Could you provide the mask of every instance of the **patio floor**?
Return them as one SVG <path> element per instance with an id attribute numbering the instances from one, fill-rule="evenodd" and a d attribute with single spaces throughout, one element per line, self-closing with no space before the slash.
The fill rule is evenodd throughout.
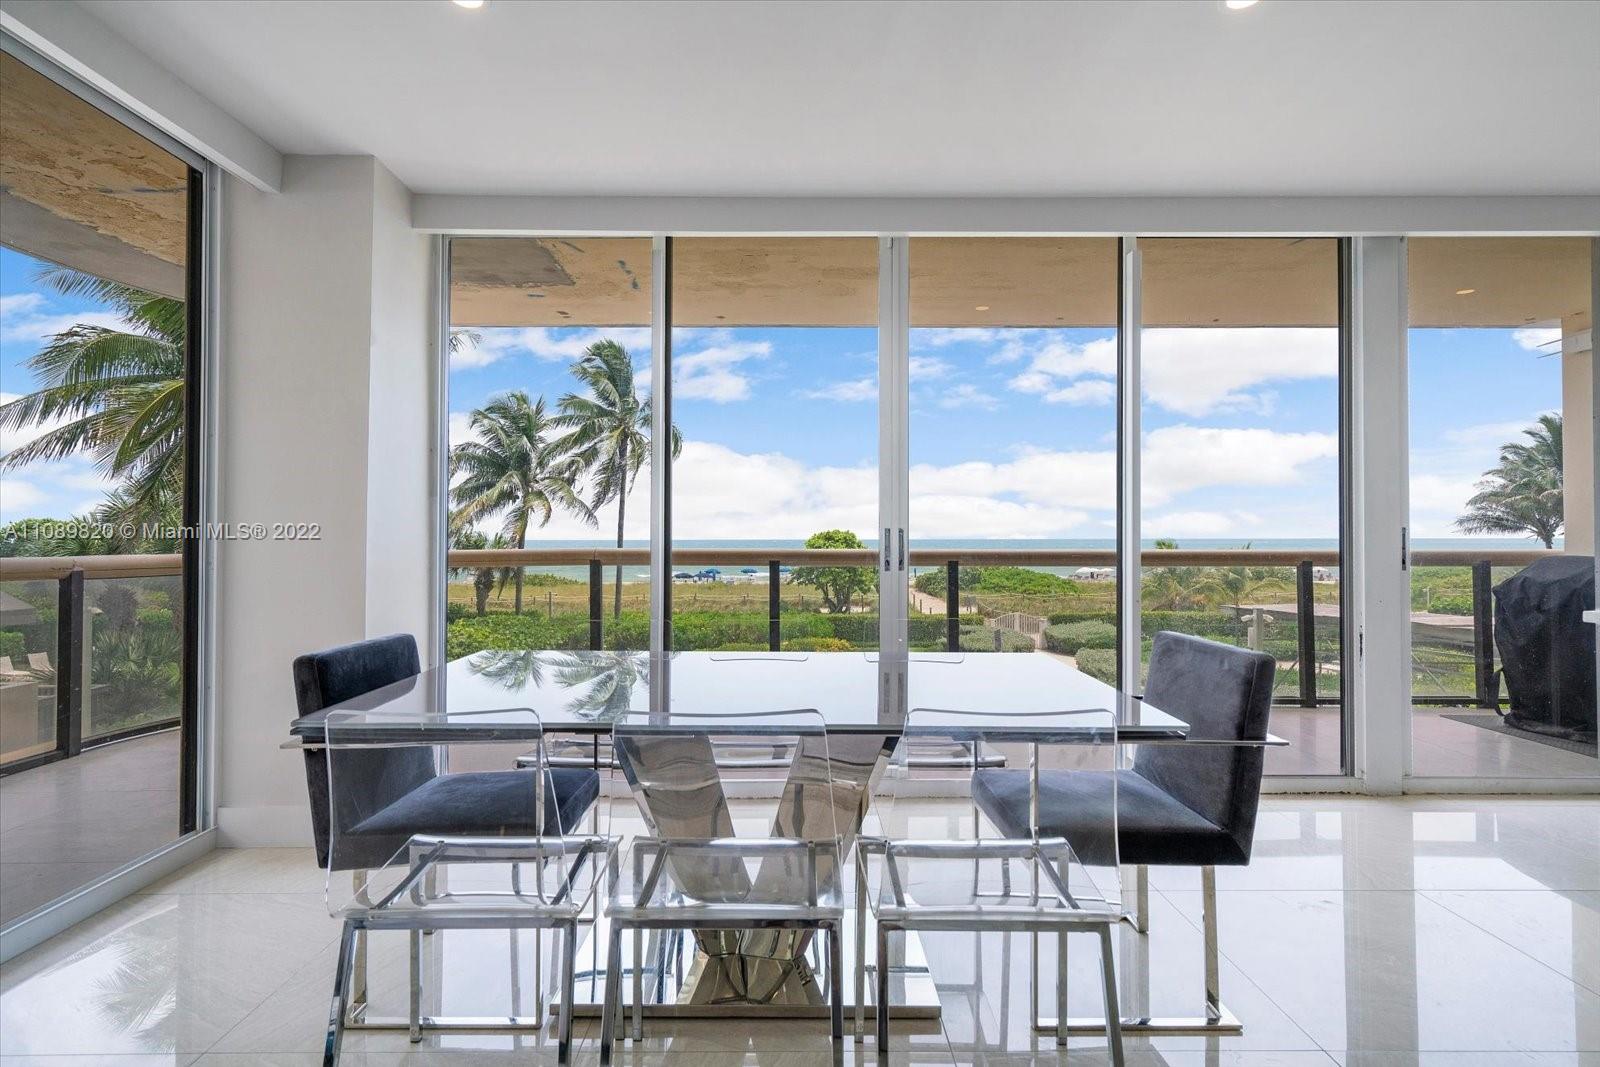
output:
<path id="1" fill-rule="evenodd" d="M 0 924 L 6 923 L 177 838 L 179 811 L 179 731 L 167 730 L 91 749 L 77 756 L 0 778 Z"/>

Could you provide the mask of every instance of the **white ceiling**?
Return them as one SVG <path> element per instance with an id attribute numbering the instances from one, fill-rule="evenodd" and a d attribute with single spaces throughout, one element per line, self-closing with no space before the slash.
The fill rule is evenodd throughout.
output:
<path id="1" fill-rule="evenodd" d="M 416 192 L 549 194 L 889 196 L 1594 194 L 1600 186 L 1600 2 L 1303 2 L 1268 0 L 1235 14 L 1215 0 L 1144 2 L 577 3 L 494 0 L 475 13 L 444 1 L 85 0 L 85 8 L 284 152 L 375 154 Z"/>

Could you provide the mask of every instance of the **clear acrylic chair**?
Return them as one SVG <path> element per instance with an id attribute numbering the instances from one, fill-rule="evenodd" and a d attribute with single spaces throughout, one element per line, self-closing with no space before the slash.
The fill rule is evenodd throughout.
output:
<path id="1" fill-rule="evenodd" d="M 575 949 L 585 908 L 616 867 L 616 841 L 602 833 L 569 833 L 592 804 L 592 795 L 574 804 L 557 795 L 542 759 L 543 737 L 538 717 L 531 711 L 499 711 L 431 718 L 365 711 L 329 714 L 325 720 L 329 826 L 326 894 L 330 913 L 343 920 L 324 1056 L 324 1065 L 338 1063 L 350 1003 L 357 952 L 367 932 L 404 929 L 410 936 L 410 1025 L 412 1040 L 421 1039 L 421 935 L 441 930 L 554 930 L 560 939 L 558 1062 L 570 1063 Z M 532 742 L 533 765 L 514 772 L 499 770 Z M 516 1021 L 513 1014 L 481 1017 L 485 1030 Z M 367 877 L 352 884 L 335 873 L 365 867 Z"/>
<path id="2" fill-rule="evenodd" d="M 916 709 L 909 713 L 900 742 L 874 798 L 876 834 L 858 839 L 856 861 L 857 1041 L 865 1034 L 867 912 L 876 926 L 875 985 L 876 1044 L 880 1064 L 888 1064 L 893 937 L 914 931 L 1023 932 L 1031 934 L 1030 1000 L 1035 1021 L 1039 1015 L 1039 936 L 1056 935 L 1056 1016 L 1067 1019 L 1067 937 L 1073 933 L 1094 933 L 1099 941 L 1110 1057 L 1120 1067 L 1123 1053 L 1111 936 L 1122 914 L 1114 796 L 1093 799 L 1068 837 L 1039 834 L 1035 802 L 1030 833 L 1016 836 L 989 834 L 981 821 L 971 839 L 954 838 L 962 821 L 927 808 L 927 767 L 917 756 L 931 747 L 970 754 L 965 766 L 955 770 L 970 795 L 972 774 L 997 753 L 1036 778 L 1041 769 L 1112 771 L 1117 761 L 1116 716 L 1108 710 L 1016 714 Z M 1057 1031 L 1057 1045 L 1067 1044 L 1067 1026 Z"/>
<path id="3" fill-rule="evenodd" d="M 839 810 L 845 798 L 833 788 L 825 723 L 817 711 L 799 710 L 742 715 L 628 713 L 615 723 L 612 751 L 644 818 L 646 833 L 636 838 L 605 909 L 610 934 L 601 1035 L 601 1064 L 609 1064 L 621 1018 L 624 936 L 633 933 L 631 1037 L 641 1039 L 643 1006 L 641 932 L 692 931 L 705 959 L 693 979 L 714 984 L 699 991 L 701 997 L 764 1000 L 796 988 L 814 992 L 815 976 L 806 958 L 811 939 L 819 933 L 826 942 L 826 975 L 835 1062 L 843 1062 L 842 924 L 846 902 L 842 884 L 842 829 L 853 826 L 854 812 Z M 657 997 L 662 996 L 664 970 L 656 967 Z"/>

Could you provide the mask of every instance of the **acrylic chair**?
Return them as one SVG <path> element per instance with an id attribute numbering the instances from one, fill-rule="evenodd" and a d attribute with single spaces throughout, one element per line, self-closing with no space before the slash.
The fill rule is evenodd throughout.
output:
<path id="1" fill-rule="evenodd" d="M 842 877 L 843 828 L 854 826 L 846 792 L 834 790 L 824 720 L 815 710 L 752 714 L 626 714 L 614 724 L 613 753 L 644 818 L 646 833 L 636 838 L 605 909 L 610 931 L 601 1035 L 601 1064 L 610 1064 L 621 1013 L 623 936 L 634 933 L 632 1038 L 643 1037 L 640 932 L 692 931 L 709 957 L 696 980 L 731 983 L 737 996 L 762 999 L 795 982 L 805 989 L 814 978 L 805 956 L 811 936 L 826 940 L 826 969 L 834 1061 L 843 1062 L 842 926 L 845 904 Z M 777 800 L 737 800 L 738 793 L 762 793 L 756 782 L 771 783 L 781 770 L 782 791 Z M 665 969 L 657 967 L 657 997 L 662 996 Z"/>
<path id="2" fill-rule="evenodd" d="M 931 747 L 973 754 L 961 773 L 970 792 L 972 775 L 984 767 L 986 753 L 997 753 L 1029 769 L 1015 772 L 1037 780 L 1041 767 L 1110 770 L 1117 764 L 1116 715 L 1109 710 L 1014 714 L 916 709 L 909 713 L 899 746 L 877 789 L 877 834 L 858 839 L 856 861 L 857 1041 L 865 1035 L 865 966 L 868 911 L 876 927 L 875 980 L 876 1045 L 880 1064 L 888 1064 L 893 971 L 892 938 L 918 931 L 1025 932 L 1031 935 L 1030 998 L 1037 1018 L 1039 935 L 1056 936 L 1058 1018 L 1067 1019 L 1067 937 L 1079 933 L 1095 934 L 1099 943 L 1110 1058 L 1119 1067 L 1124 1063 L 1112 936 L 1122 914 L 1114 793 L 1087 804 L 1070 835 L 1041 834 L 1036 816 L 1027 834 L 985 837 L 981 823 L 972 839 L 954 838 L 956 819 L 928 817 L 918 781 L 926 776 L 916 756 Z M 1067 1027 L 1058 1028 L 1057 1045 L 1067 1043 Z"/>
<path id="3" fill-rule="evenodd" d="M 1221 1002 L 1215 867 L 1250 863 L 1262 779 L 1275 667 L 1272 656 L 1170 631 L 1154 635 L 1143 702 L 1189 723 L 1189 733 L 1181 743 L 1140 745 L 1131 768 L 1113 773 L 1047 769 L 1032 781 L 1020 770 L 984 769 L 974 774 L 972 795 L 985 816 L 1010 837 L 1025 837 L 1033 826 L 1048 834 L 1071 834 L 1084 811 L 1095 812 L 1114 796 L 1118 812 L 1118 855 L 1135 871 L 1133 926 L 1142 934 L 1148 931 L 1148 866 L 1200 867 L 1205 1005 L 1203 1015 L 1143 1020 L 1140 1030 L 1194 1033 L 1238 1033 L 1241 1023 Z"/>
<path id="4" fill-rule="evenodd" d="M 541 723 L 532 711 L 496 711 L 433 717 L 375 711 L 330 712 L 324 722 L 328 796 L 327 897 L 330 913 L 343 920 L 323 1064 L 337 1064 L 349 1014 L 358 943 L 374 930 L 402 930 L 410 933 L 410 1013 L 413 1041 L 420 1037 L 420 933 L 445 930 L 555 930 L 561 943 L 558 1063 L 570 1063 L 576 944 L 586 908 L 616 867 L 616 841 L 602 833 L 567 833 L 567 820 L 581 818 L 583 809 L 565 814 L 550 792 L 547 769 L 540 760 L 517 774 L 518 789 L 502 788 L 486 798 L 473 782 L 487 772 L 466 769 L 452 773 L 451 762 L 466 767 L 501 763 L 533 741 L 535 754 L 543 751 Z M 366 880 L 347 890 L 334 873 L 357 865 L 371 869 Z M 418 806 L 429 810 L 429 832 L 412 832 Z M 514 1017 L 482 1017 L 477 1025 L 488 1030 L 514 1022 Z M 387 859 L 373 862 L 373 850 L 392 847 L 400 843 Z"/>
<path id="5" fill-rule="evenodd" d="M 371 810 L 386 809 L 387 834 L 365 833 L 359 840 L 348 838 L 336 857 L 330 853 L 328 762 L 324 751 L 308 747 L 304 756 L 314 842 L 319 865 L 329 872 L 346 872 L 356 888 L 366 883 L 370 869 L 386 866 L 412 834 L 473 833 L 500 828 L 499 810 L 516 806 L 512 798 L 527 792 L 530 769 L 543 766 L 545 824 L 520 828 L 530 835 L 574 832 L 583 814 L 596 806 L 600 777 L 593 768 L 558 766 L 542 757 L 548 746 L 537 744 L 533 755 L 514 770 L 489 769 L 436 782 L 438 770 L 431 755 L 416 748 L 377 748 L 360 757 L 360 781 L 347 776 L 346 789 L 352 796 L 367 788 L 359 802 Z M 402 632 L 300 655 L 292 664 L 299 718 L 312 715 L 367 695 L 419 684 L 420 660 L 414 636 Z M 422 1029 L 449 1030 L 480 1027 L 481 1018 L 419 1017 L 415 1009 L 407 1020 L 374 1018 L 366 1009 L 366 936 L 358 935 L 347 1026 L 362 1029 L 407 1026 L 414 1041 L 420 1041 Z M 543 1027 L 542 1006 L 530 1017 L 513 1016 L 505 1022 L 512 1028 L 532 1031 Z M 536 971 L 535 1000 L 542 1000 L 542 969 Z M 413 961 L 420 954 L 419 933 L 413 932 Z"/>

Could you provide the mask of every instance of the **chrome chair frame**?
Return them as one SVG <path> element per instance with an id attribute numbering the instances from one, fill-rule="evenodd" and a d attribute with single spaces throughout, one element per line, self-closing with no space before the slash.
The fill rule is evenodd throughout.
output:
<path id="1" fill-rule="evenodd" d="M 1034 837 L 962 842 L 893 841 L 884 837 L 859 837 L 855 847 L 856 999 L 855 1040 L 860 1044 L 865 1036 L 866 928 L 869 909 L 876 920 L 875 991 L 875 1040 L 879 1065 L 889 1067 L 890 993 L 889 936 L 917 931 L 1024 932 L 1031 934 L 1030 1001 L 1034 1030 L 1039 1026 L 1038 935 L 1053 932 L 1057 937 L 1057 1018 L 1068 1019 L 1068 934 L 1092 930 L 1098 934 L 1106 1017 L 1079 1032 L 1106 1033 L 1113 1067 L 1125 1067 L 1125 1054 L 1111 932 L 1125 917 L 1120 909 L 1095 912 L 982 916 L 918 915 L 910 908 L 887 919 L 869 886 L 868 863 L 875 854 L 901 908 L 906 904 L 896 857 L 974 860 L 974 890 L 979 876 L 976 864 L 985 858 L 1001 860 L 1002 896 L 1011 895 L 1011 860 L 1028 860 L 1034 882 L 1028 891 L 1035 899 L 1040 895 L 1039 872 L 1045 871 L 1050 884 L 1043 888 L 1074 908 L 1076 901 L 1057 863 L 1073 852 L 1066 839 Z M 972 729 L 970 761 L 921 762 L 920 766 L 973 768 L 1005 764 L 982 739 L 980 727 Z M 1048 736 L 1028 742 L 1031 821 L 1038 826 L 1039 743 L 1069 743 Z M 1056 1046 L 1065 1047 L 1071 1025 L 1056 1029 Z M 974 833 L 981 831 L 981 816 L 974 800 Z M 904 765 L 914 769 L 920 765 L 907 758 Z M 1114 727 L 1108 747 L 1115 750 Z M 915 741 L 909 734 L 902 741 Z"/>
<path id="2" fill-rule="evenodd" d="M 558 1063 L 570 1064 L 576 948 L 583 903 L 571 895 L 582 864 L 605 865 L 606 875 L 614 878 L 617 859 L 617 840 L 606 836 L 589 835 L 554 838 L 442 837 L 417 835 L 408 842 L 409 868 L 405 877 L 377 902 L 364 899 L 349 908 L 344 918 L 323 1056 L 324 1067 L 337 1065 L 356 987 L 358 958 L 365 955 L 365 935 L 374 930 L 404 930 L 412 935 L 410 1005 L 414 1041 L 419 1017 L 418 936 L 423 930 L 458 929 L 516 929 L 552 930 L 563 936 L 561 1020 L 558 1035 Z M 503 895 L 518 899 L 515 914 L 444 904 L 429 909 L 432 878 L 441 863 L 481 862 L 541 865 L 557 858 L 570 865 L 557 892 L 545 901 L 542 871 L 532 898 L 524 892 L 513 867 L 513 891 Z M 478 1028 L 507 1029 L 507 1017 L 483 1017 Z M 392 910 L 401 899 L 409 898 L 416 908 Z M 588 893 L 597 892 L 602 881 L 597 873 Z M 363 959 L 360 985 L 366 984 Z M 456 1029 L 468 1025 L 459 1019 Z"/>
<path id="3" fill-rule="evenodd" d="M 622 1032 L 622 936 L 631 931 L 635 940 L 631 1029 L 623 1035 L 639 1041 L 643 1038 L 642 933 L 653 931 L 812 930 L 826 940 L 833 1063 L 843 1065 L 843 980 L 842 931 L 844 912 L 842 837 L 835 823 L 833 837 L 808 839 L 786 836 L 755 838 L 723 837 L 699 838 L 644 835 L 632 840 L 633 904 L 620 902 L 616 880 L 605 913 L 610 924 L 605 989 L 600 1028 L 600 1065 L 610 1067 L 617 1033 Z M 650 904 L 675 855 L 690 852 L 701 854 L 688 863 L 704 863 L 706 854 L 724 853 L 734 864 L 757 857 L 764 861 L 786 857 L 804 859 L 806 899 L 754 904 L 709 901 L 694 907 L 672 908 Z M 712 766 L 717 770 L 796 769 L 799 741 L 773 744 L 771 754 L 745 755 L 744 750 L 769 747 L 753 739 L 760 730 L 755 724 L 772 724 L 790 717 L 811 716 L 819 726 L 822 721 L 815 711 L 797 709 L 745 715 L 712 713 L 682 715 L 683 726 L 665 729 L 667 736 L 705 736 Z M 626 776 L 649 826 L 656 828 L 645 798 L 648 790 L 636 777 L 637 768 L 620 754 L 626 723 L 616 724 L 611 758 Z M 770 733 L 787 736 L 819 735 L 826 741 L 825 729 L 772 729 Z M 818 860 L 824 850 L 830 854 L 831 885 L 823 886 Z M 831 812 L 833 801 L 830 771 L 824 810 Z M 736 735 L 752 739 L 730 743 L 723 738 Z"/>

